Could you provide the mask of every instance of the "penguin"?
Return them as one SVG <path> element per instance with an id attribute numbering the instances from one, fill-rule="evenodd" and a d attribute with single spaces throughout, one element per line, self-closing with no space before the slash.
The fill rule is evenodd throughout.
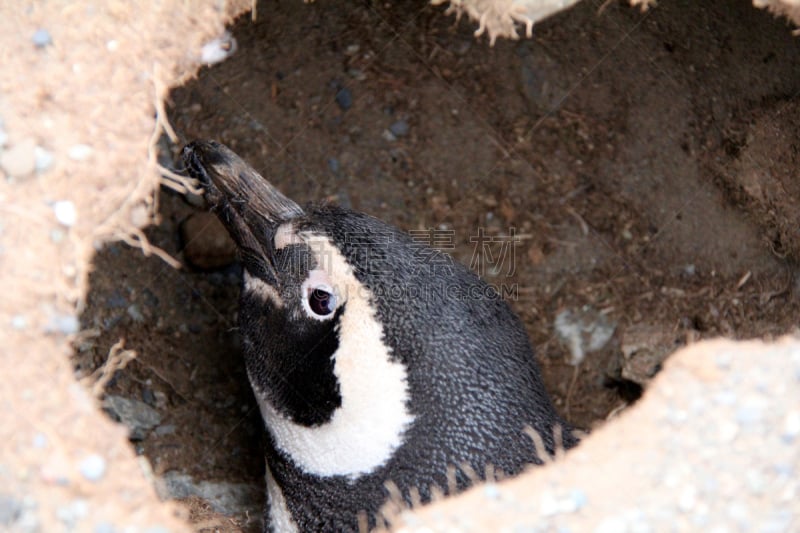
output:
<path id="1" fill-rule="evenodd" d="M 181 152 L 188 174 L 201 182 L 208 203 L 236 242 L 243 268 L 238 320 L 247 372 L 265 424 L 267 503 L 264 514 L 264 532 L 356 531 L 384 524 L 382 512 L 390 496 L 409 505 L 429 501 L 438 494 L 452 494 L 495 472 L 509 477 L 548 458 L 540 456 L 574 446 L 579 441 L 567 423 L 559 417 L 545 389 L 529 339 L 518 317 L 500 295 L 477 275 L 442 252 L 424 246 L 400 230 L 372 216 L 331 205 L 300 205 L 288 198 L 226 146 L 212 141 L 193 141 Z M 541 439 L 529 438 L 532 428 Z"/>

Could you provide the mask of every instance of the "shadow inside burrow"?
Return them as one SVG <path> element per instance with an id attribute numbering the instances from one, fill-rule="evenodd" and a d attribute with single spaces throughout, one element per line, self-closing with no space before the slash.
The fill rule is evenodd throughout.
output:
<path id="1" fill-rule="evenodd" d="M 200 271 L 187 265 L 182 254 L 181 224 L 199 210 L 177 195 L 162 191 L 159 196 L 160 224 L 145 231 L 150 242 L 184 263 L 182 269 L 175 269 L 156 256 L 145 257 L 141 251 L 120 243 L 107 244 L 94 257 L 85 309 L 80 318 L 82 334 L 75 347 L 73 361 L 77 377 L 107 380 L 100 396 L 106 414 L 129 427 L 129 438 L 137 454 L 147 459 L 151 466 L 157 491 L 163 499 L 188 499 L 192 522 L 202 518 L 223 531 L 259 531 L 264 497 L 262 439 L 263 425 L 247 379 L 235 322 L 241 273 L 238 262 L 218 270 Z M 125 357 L 125 350 L 135 351 L 135 357 L 119 370 L 114 367 Z"/>

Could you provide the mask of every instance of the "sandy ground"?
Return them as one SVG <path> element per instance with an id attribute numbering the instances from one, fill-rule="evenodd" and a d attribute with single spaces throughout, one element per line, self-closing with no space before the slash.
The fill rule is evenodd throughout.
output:
<path id="1" fill-rule="evenodd" d="M 187 220 L 204 212 L 201 204 L 165 189 L 152 199 L 155 159 L 169 166 L 183 141 L 211 137 L 229 144 L 296 201 L 332 200 L 375 215 L 406 229 L 428 231 L 440 246 L 509 291 L 509 298 L 530 331 L 551 392 L 564 416 L 587 430 L 636 399 L 665 355 L 684 344 L 720 335 L 735 339 L 776 337 L 798 326 L 798 163 L 800 44 L 784 21 L 741 2 L 665 2 L 645 12 L 614 3 L 587 1 L 536 26 L 531 41 L 475 41 L 473 24 L 442 16 L 443 8 L 409 2 L 381 5 L 290 2 L 258 6 L 258 17 L 243 16 L 230 28 L 239 46 L 229 59 L 190 78 L 205 42 L 222 33 L 222 20 L 248 5 L 198 11 L 182 4 L 133 14 L 131 7 L 113 2 L 103 9 L 53 2 L 5 14 L 4 63 L 17 74 L 4 79 L 0 115 L 7 138 L 0 159 L 5 176 L 0 185 L 0 258 L 3 270 L 3 365 L 15 383 L 1 389 L 5 414 L 0 509 L 15 527 L 96 529 L 104 525 L 179 528 L 188 515 L 196 530 L 254 530 L 261 505 L 260 425 L 238 355 L 235 313 L 239 270 L 235 264 L 192 266 L 184 249 L 193 242 L 206 257 L 217 254 L 213 229 L 187 230 Z M 128 242 L 150 241 L 183 264 L 179 271 L 136 247 L 103 241 L 145 224 L 155 214 L 159 222 Z M 161 142 L 152 122 L 159 96 L 166 97 L 166 115 L 178 134 L 174 142 Z M 482 232 L 495 238 L 493 253 L 518 236 L 503 264 L 491 264 L 473 239 Z M 158 505 L 152 481 L 159 476 L 161 495 L 206 494 L 183 507 Z M 103 376 L 108 417 L 99 416 L 91 384 Z M 124 370 L 102 373 L 110 352 L 125 362 L 127 348 L 137 353 Z M 113 399 L 133 400 L 133 422 Z M 135 427 L 130 445 L 115 417 Z M 566 335 L 559 317 L 580 332 Z M 591 349 L 593 333 L 606 341 Z"/>

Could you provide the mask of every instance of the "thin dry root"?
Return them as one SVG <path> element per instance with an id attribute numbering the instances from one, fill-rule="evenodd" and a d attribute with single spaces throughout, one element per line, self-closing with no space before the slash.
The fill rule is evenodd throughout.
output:
<path id="1" fill-rule="evenodd" d="M 203 194 L 204 190 L 198 186 L 199 182 L 192 178 L 178 174 L 157 163 L 156 162 L 156 167 L 161 176 L 160 183 L 165 186 L 181 194 L 193 193 L 198 195 Z"/>
<path id="2" fill-rule="evenodd" d="M 117 371 L 125 368 L 129 362 L 136 358 L 137 353 L 133 350 L 128 350 L 124 349 L 124 339 L 121 339 L 110 348 L 106 361 L 97 369 L 92 374 L 88 379 L 92 382 L 91 389 L 94 396 L 98 398 L 104 394 L 105 387 Z"/>
<path id="3" fill-rule="evenodd" d="M 137 228 L 129 228 L 127 232 L 118 232 L 115 236 L 115 240 L 120 240 L 133 247 L 140 248 L 145 256 L 155 255 L 172 267 L 176 269 L 180 269 L 182 265 L 178 260 L 174 258 L 166 251 L 155 245 L 151 244 L 143 232 Z"/>

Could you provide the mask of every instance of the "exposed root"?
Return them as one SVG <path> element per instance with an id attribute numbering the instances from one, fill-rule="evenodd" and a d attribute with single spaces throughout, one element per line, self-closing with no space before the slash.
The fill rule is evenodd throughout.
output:
<path id="1" fill-rule="evenodd" d="M 143 231 L 133 228 L 129 228 L 127 232 L 118 231 L 114 236 L 116 240 L 120 240 L 133 247 L 140 248 L 142 252 L 145 256 L 155 255 L 172 267 L 176 269 L 180 269 L 182 265 L 178 260 L 172 257 L 169 253 L 157 246 L 149 242 Z"/>
<path id="2" fill-rule="evenodd" d="M 158 164 L 156 145 L 162 133 L 166 133 L 175 143 L 179 139 L 167 120 L 164 105 L 164 101 L 168 93 L 168 88 L 162 81 L 162 71 L 157 63 L 153 68 L 153 80 L 155 91 L 154 106 L 156 110 L 156 123 L 148 144 L 148 165 L 147 170 L 131 192 L 127 195 L 123 201 L 93 232 L 93 239 L 122 241 L 131 246 L 141 249 L 145 256 L 155 255 L 174 268 L 181 268 L 181 263 L 164 250 L 150 243 L 138 224 L 121 218 L 130 214 L 137 205 L 143 203 L 148 215 L 149 220 L 153 221 L 158 210 L 158 187 L 166 177 L 167 186 L 181 192 L 199 192 L 195 184 L 189 179 L 169 171 Z M 81 275 L 88 279 L 88 270 Z M 92 246 L 87 242 L 85 246 Z M 83 302 L 79 302 L 80 309 Z"/>
<path id="3" fill-rule="evenodd" d="M 117 371 L 125 368 L 129 362 L 136 358 L 137 354 L 134 350 L 124 349 L 124 339 L 121 339 L 110 348 L 106 361 L 87 378 L 91 383 L 90 387 L 93 395 L 98 398 L 104 394 L 105 387 Z"/>

